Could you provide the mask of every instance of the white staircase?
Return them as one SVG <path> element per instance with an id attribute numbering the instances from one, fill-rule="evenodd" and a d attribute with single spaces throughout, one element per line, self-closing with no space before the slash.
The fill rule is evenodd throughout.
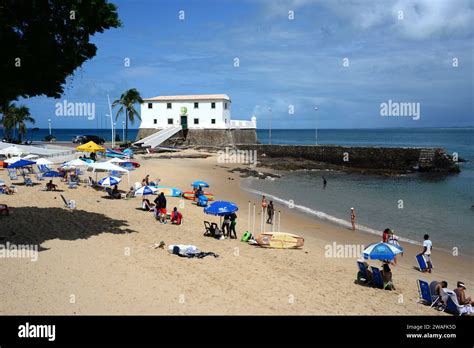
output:
<path id="1" fill-rule="evenodd" d="M 154 148 L 158 146 L 171 137 L 177 133 L 183 128 L 180 124 L 179 126 L 175 126 L 163 129 L 134 143 L 134 145 L 141 145 L 141 147 L 147 147 Z"/>

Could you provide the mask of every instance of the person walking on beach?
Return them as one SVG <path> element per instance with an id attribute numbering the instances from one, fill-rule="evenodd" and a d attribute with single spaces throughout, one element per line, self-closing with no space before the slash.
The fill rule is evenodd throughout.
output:
<path id="1" fill-rule="evenodd" d="M 166 198 L 163 192 L 160 193 L 160 194 L 154 201 L 156 205 L 156 209 L 158 214 L 159 214 L 159 218 L 160 222 L 165 223 L 166 223 L 166 205 L 167 203 Z"/>
<path id="2" fill-rule="evenodd" d="M 230 215 L 230 238 L 233 239 L 237 239 L 236 228 L 235 230 L 236 224 L 236 222 L 237 216 L 235 212 Z M 231 235 L 233 234 L 234 236 Z"/>
<path id="3" fill-rule="evenodd" d="M 268 217 L 266 222 L 269 224 L 273 224 L 274 208 L 273 203 L 270 199 L 269 205 L 267 207 L 267 213 Z"/>
<path id="4" fill-rule="evenodd" d="M 427 266 L 427 268 L 422 270 L 422 272 L 427 272 L 431 273 L 432 266 L 431 259 L 432 242 L 431 241 L 428 234 L 425 234 L 424 236 L 423 247 L 423 251 L 418 255 L 423 255 L 425 259 Z"/>
<path id="5" fill-rule="evenodd" d="M 355 211 L 353 207 L 351 207 L 351 211 L 350 215 L 351 219 L 352 230 L 355 231 L 355 227 L 356 217 Z"/>
<path id="6" fill-rule="evenodd" d="M 262 197 L 261 205 L 263 210 L 267 207 L 267 202 L 266 197 L 264 194 Z"/>
<path id="7" fill-rule="evenodd" d="M 231 220 L 230 215 L 225 215 L 224 218 L 222 226 L 222 230 L 224 237 L 229 236 L 230 236 L 230 226 Z"/>

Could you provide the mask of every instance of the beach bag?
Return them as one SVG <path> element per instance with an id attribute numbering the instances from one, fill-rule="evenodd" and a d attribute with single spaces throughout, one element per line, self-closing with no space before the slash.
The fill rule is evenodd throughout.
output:
<path id="1" fill-rule="evenodd" d="M 250 232 L 246 231 L 243 235 L 241 239 L 242 242 L 248 242 L 248 241 L 252 236 L 252 234 Z"/>

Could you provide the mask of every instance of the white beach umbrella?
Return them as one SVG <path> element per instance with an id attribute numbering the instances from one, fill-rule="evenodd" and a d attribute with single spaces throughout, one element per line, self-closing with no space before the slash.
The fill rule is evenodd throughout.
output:
<path id="1" fill-rule="evenodd" d="M 49 160 L 44 158 L 38 158 L 40 159 L 36 160 L 36 164 L 39 165 L 50 165 L 54 163 Z"/>
<path id="2" fill-rule="evenodd" d="M 156 191 L 158 191 L 158 189 L 152 186 L 144 186 L 135 191 L 135 196 L 140 196 L 151 195 L 155 194 Z"/>
<path id="3" fill-rule="evenodd" d="M 0 150 L 0 154 L 7 155 L 19 156 L 20 155 L 23 153 L 29 153 L 26 151 L 24 151 L 19 148 L 15 146 L 10 146 Z"/>
<path id="4" fill-rule="evenodd" d="M 106 162 L 113 163 L 121 163 L 128 162 L 119 158 L 113 157 L 115 158 L 112 158 Z"/>
<path id="5" fill-rule="evenodd" d="M 9 164 L 14 163 L 22 159 L 21 157 L 17 156 L 16 157 L 12 157 L 8 159 L 7 159 L 3 161 Z"/>
<path id="6" fill-rule="evenodd" d="M 30 154 L 22 158 L 25 159 L 29 160 L 38 158 L 39 156 L 34 154 Z"/>
<path id="7" fill-rule="evenodd" d="M 62 164 L 61 167 L 76 167 L 85 166 L 89 167 L 91 164 L 87 162 L 80 159 L 76 159 L 69 161 Z"/>

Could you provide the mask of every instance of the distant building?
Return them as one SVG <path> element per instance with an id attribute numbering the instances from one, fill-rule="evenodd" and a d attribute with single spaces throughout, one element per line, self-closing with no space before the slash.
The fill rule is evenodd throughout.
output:
<path id="1" fill-rule="evenodd" d="M 160 96 L 143 99 L 141 106 L 141 123 L 137 139 L 141 139 L 161 130 L 176 127 L 183 128 L 173 139 L 180 139 L 183 144 L 208 145 L 218 145 L 242 143 L 256 143 L 256 118 L 252 116 L 251 120 L 231 120 L 232 101 L 227 94 L 213 94 L 211 95 L 192 95 Z"/>

